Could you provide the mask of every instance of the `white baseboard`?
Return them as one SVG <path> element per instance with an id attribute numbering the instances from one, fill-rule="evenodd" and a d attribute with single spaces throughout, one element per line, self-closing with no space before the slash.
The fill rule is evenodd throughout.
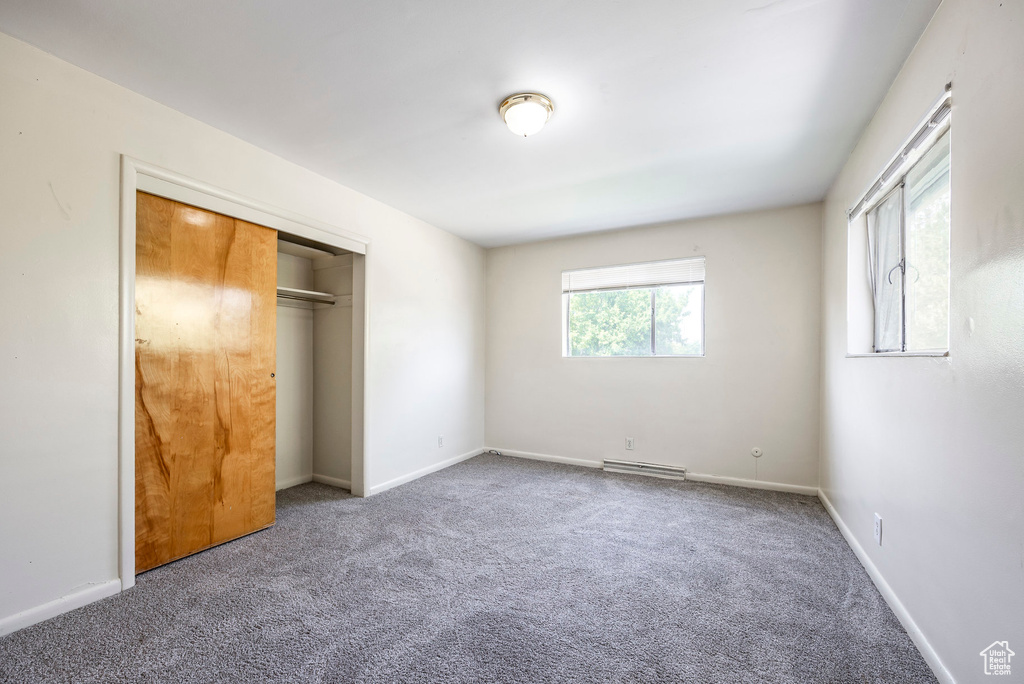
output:
<path id="1" fill-rule="evenodd" d="M 938 680 L 944 684 L 956 684 L 955 680 L 943 664 L 937 653 L 893 590 L 839 514 L 820 487 L 817 491 L 817 496 L 866 571 L 880 593 L 900 622 L 932 670 Z"/>
<path id="2" fill-rule="evenodd" d="M 692 473 L 688 471 L 685 479 L 690 481 L 705 482 L 750 488 L 773 490 L 815 496 L 819 490 L 815 487 L 804 486 L 703 474 Z M 603 461 L 560 456 L 488 447 L 488 450 L 493 449 L 505 455 L 521 458 L 594 468 L 603 468 Z"/>
<path id="3" fill-rule="evenodd" d="M 313 481 L 315 476 L 311 475 L 306 475 L 304 476 L 299 476 L 287 479 L 276 483 L 275 490 L 278 491 Z"/>
<path id="4" fill-rule="evenodd" d="M 312 481 L 351 491 L 351 482 L 349 481 L 318 474 L 312 474 Z"/>
<path id="5" fill-rule="evenodd" d="M 486 450 L 494 450 L 499 452 L 503 455 L 533 460 L 537 460 L 593 468 L 602 468 L 603 462 L 601 461 L 535 453 L 504 449 L 493 447 L 487 447 Z"/>
<path id="6" fill-rule="evenodd" d="M 369 488 L 367 495 L 371 496 L 406 483 L 473 457 L 479 455 L 486 450 L 483 448 L 479 448 L 420 469 Z"/>
<path id="7" fill-rule="evenodd" d="M 711 483 L 755 489 L 760 489 L 816 496 L 818 492 L 817 487 L 805 486 L 774 482 L 695 473 L 686 472 L 686 480 L 691 481 Z"/>
<path id="8" fill-rule="evenodd" d="M 7 617 L 0 619 L 0 637 L 102 599 L 116 594 L 121 591 L 121 584 L 120 580 L 115 579 L 88 585 L 69 594 L 44 604 L 37 606 Z"/>

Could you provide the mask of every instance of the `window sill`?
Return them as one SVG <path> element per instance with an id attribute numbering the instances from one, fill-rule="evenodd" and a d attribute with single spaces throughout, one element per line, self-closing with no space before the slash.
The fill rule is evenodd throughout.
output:
<path id="1" fill-rule="evenodd" d="M 886 352 L 864 353 L 847 353 L 845 358 L 864 358 L 887 357 L 929 357 L 936 358 L 949 357 L 949 350 L 943 351 L 926 351 L 904 352 Z"/>
<path id="2" fill-rule="evenodd" d="M 604 356 L 573 356 L 563 355 L 562 359 L 653 359 L 698 359 L 705 358 L 705 355 L 655 355 L 633 356 L 624 355 Z"/>

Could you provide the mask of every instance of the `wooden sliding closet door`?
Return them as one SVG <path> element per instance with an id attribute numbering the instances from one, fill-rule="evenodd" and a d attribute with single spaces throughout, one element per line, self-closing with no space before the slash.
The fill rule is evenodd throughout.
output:
<path id="1" fill-rule="evenodd" d="M 275 519 L 275 396 L 277 231 L 140 192 L 137 196 L 136 337 L 136 569 L 137 573 L 272 525 Z"/>

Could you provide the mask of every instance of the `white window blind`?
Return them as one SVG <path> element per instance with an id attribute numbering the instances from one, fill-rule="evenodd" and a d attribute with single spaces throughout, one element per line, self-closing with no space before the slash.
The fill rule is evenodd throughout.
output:
<path id="1" fill-rule="evenodd" d="M 568 271 L 562 273 L 562 293 L 602 290 L 609 290 L 691 283 L 703 283 L 705 278 L 705 257 L 698 257 L 632 264 Z"/>
<path id="2" fill-rule="evenodd" d="M 943 135 L 950 127 L 951 109 L 951 92 L 952 84 L 947 84 L 944 93 L 933 106 L 926 117 L 860 199 L 848 212 L 848 219 L 852 221 L 878 203 L 881 198 L 885 197 L 906 173 L 908 169 L 914 166 L 937 139 Z"/>

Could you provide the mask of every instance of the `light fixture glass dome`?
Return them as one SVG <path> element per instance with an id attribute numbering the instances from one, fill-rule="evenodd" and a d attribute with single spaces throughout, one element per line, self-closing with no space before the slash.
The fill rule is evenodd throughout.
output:
<path id="1" fill-rule="evenodd" d="M 543 95 L 535 93 L 521 93 L 510 96 L 503 101 L 499 108 L 499 112 L 508 127 L 514 134 L 525 137 L 539 132 L 548 120 L 553 112 L 553 106 L 551 100 Z"/>

